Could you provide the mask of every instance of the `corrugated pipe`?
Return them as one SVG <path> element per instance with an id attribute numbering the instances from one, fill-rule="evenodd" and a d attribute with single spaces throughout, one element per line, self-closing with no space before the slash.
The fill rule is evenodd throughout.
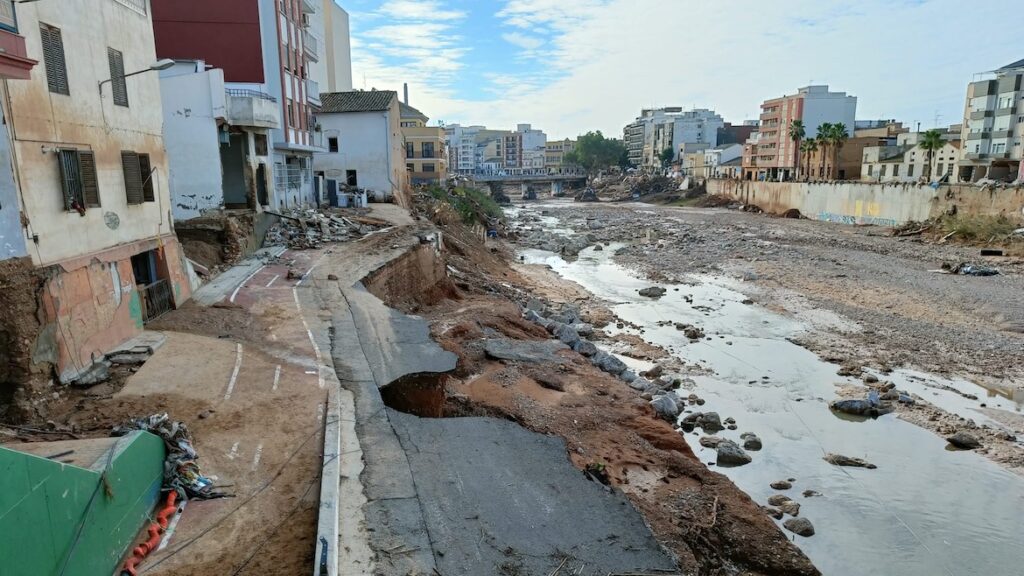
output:
<path id="1" fill-rule="evenodd" d="M 176 512 L 177 508 L 176 503 L 178 495 L 177 491 L 170 491 L 167 496 L 165 507 L 158 512 L 155 521 L 147 528 L 148 539 L 132 550 L 132 557 L 126 560 L 120 576 L 137 576 L 137 567 L 145 557 L 159 546 L 162 535 L 167 528 L 170 516 Z"/>

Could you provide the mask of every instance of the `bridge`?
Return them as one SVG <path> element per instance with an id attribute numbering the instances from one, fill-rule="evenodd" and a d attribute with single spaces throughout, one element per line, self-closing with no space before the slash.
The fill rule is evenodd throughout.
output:
<path id="1" fill-rule="evenodd" d="M 585 170 L 579 169 L 510 169 L 499 171 L 477 171 L 463 176 L 471 179 L 477 183 L 492 185 L 519 184 L 524 198 L 529 196 L 531 184 L 550 184 L 552 196 L 562 196 L 565 183 L 572 182 L 585 183 L 588 176 Z"/>

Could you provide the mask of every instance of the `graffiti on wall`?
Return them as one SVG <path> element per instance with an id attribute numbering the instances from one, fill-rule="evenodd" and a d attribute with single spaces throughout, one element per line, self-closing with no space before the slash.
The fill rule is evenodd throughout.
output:
<path id="1" fill-rule="evenodd" d="M 820 212 L 817 217 L 818 220 L 830 222 L 854 225 L 858 224 L 863 225 L 869 225 L 895 227 L 899 224 L 895 219 L 869 216 L 859 216 L 838 214 L 827 212 Z"/>

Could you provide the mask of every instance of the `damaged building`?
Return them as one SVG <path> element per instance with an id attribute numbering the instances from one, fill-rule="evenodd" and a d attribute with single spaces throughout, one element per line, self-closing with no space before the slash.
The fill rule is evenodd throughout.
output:
<path id="1" fill-rule="evenodd" d="M 160 108 L 159 70 L 170 63 L 157 62 L 147 2 L 68 0 L 60 3 L 42 2 L 18 8 L 16 17 L 4 23 L 4 55 L 0 59 L 3 123 L 0 136 L 0 280 L 2 284 L 0 334 L 0 383 L 8 402 L 34 375 L 44 382 L 54 376 L 67 383 L 90 371 L 106 352 L 141 333 L 145 324 L 189 298 L 191 289 L 187 265 L 174 234 Z"/>

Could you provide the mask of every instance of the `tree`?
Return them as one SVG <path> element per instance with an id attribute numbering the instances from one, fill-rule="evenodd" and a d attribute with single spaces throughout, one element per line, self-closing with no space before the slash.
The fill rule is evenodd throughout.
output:
<path id="1" fill-rule="evenodd" d="M 664 166 L 670 165 L 674 159 L 675 154 L 672 148 L 666 148 L 660 153 L 659 157 Z"/>
<path id="2" fill-rule="evenodd" d="M 629 158 L 625 146 L 620 140 L 605 138 L 600 131 L 586 133 L 578 137 L 575 150 L 566 155 L 566 159 L 582 167 L 589 173 L 595 173 L 603 169 L 621 165 L 624 158 Z"/>
<path id="3" fill-rule="evenodd" d="M 801 142 L 806 136 L 805 126 L 801 120 L 794 120 L 789 126 L 789 136 L 798 152 L 796 160 L 796 169 L 799 174 L 800 160 Z M 799 179 L 799 175 L 798 173 L 797 179 Z"/>
<path id="4" fill-rule="evenodd" d="M 825 166 L 825 157 L 830 143 L 830 139 L 832 123 L 823 123 L 817 127 L 816 139 L 818 147 L 821 151 L 820 171 L 819 176 L 824 178 Z"/>
<path id="5" fill-rule="evenodd" d="M 813 153 L 818 150 L 818 141 L 813 138 L 806 140 L 801 144 L 800 148 L 804 155 L 806 164 L 804 172 L 806 178 L 809 178 L 811 166 L 810 166 Z"/>
<path id="6" fill-rule="evenodd" d="M 848 130 L 844 123 L 830 124 L 829 137 L 830 144 L 832 148 L 833 160 L 830 176 L 831 179 L 838 179 L 838 169 L 839 155 L 840 151 L 848 139 Z"/>
<path id="7" fill-rule="evenodd" d="M 933 162 L 934 153 L 946 144 L 942 137 L 942 132 L 936 129 L 932 129 L 925 132 L 922 136 L 919 146 L 926 151 L 927 175 L 927 181 L 931 182 L 932 178 Z"/>

